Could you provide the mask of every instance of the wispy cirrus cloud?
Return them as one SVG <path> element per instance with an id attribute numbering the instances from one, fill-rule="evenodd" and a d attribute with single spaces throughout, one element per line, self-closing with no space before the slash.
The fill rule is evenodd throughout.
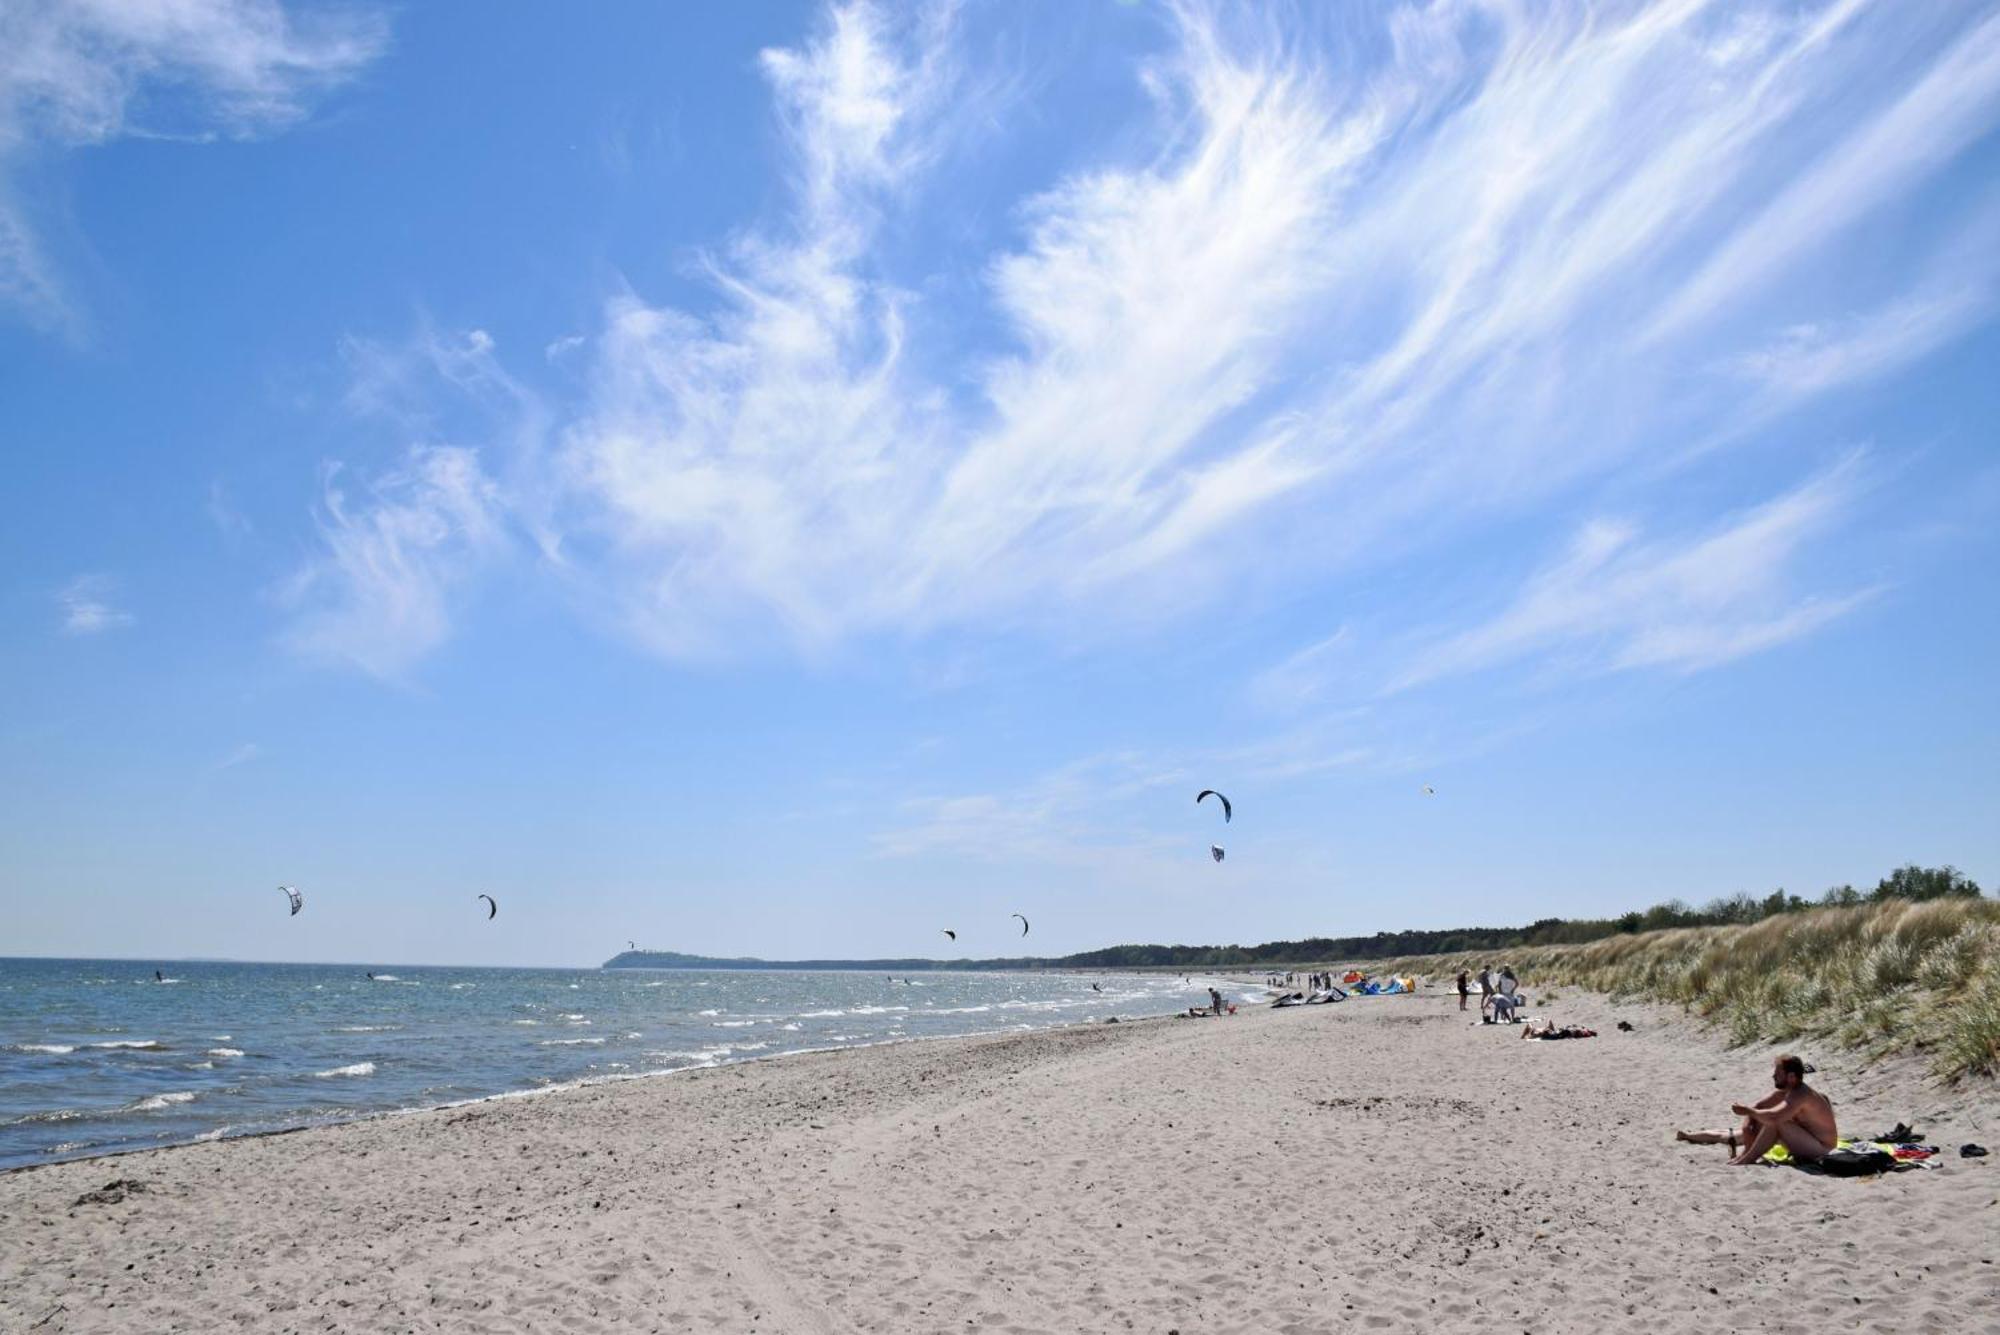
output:
<path id="1" fill-rule="evenodd" d="M 551 449 L 545 465 L 496 475 L 495 509 L 531 513 L 569 588 L 665 656 L 823 648 L 862 636 L 1056 629 L 1070 641 L 1183 615 L 1233 588 L 1340 581 L 1355 564 L 1425 550 L 1685 439 L 1743 438 L 1746 423 L 1916 360 L 1992 318 L 1991 283 L 1944 295 L 1932 245 L 1872 248 L 1864 265 L 1825 258 L 1852 226 L 1927 189 L 1996 117 L 1995 19 L 1957 11 L 1908 17 L 1854 2 L 1719 7 L 1660 3 L 1399 9 L 1353 23 L 1189 3 L 1171 8 L 1161 46 L 1131 71 L 1149 98 L 1141 117 L 1017 200 L 1013 224 L 980 255 L 985 283 L 972 308 L 933 309 L 905 238 L 950 208 L 965 63 L 950 25 L 900 25 L 864 2 L 832 6 L 811 39 L 763 58 L 792 178 L 787 204 L 708 259 L 709 309 L 665 307 L 629 291 L 607 303 L 602 330 L 563 354 L 590 387 L 577 408 L 538 408 Z M 1824 623 L 1847 603 L 1802 591 L 1781 615 L 1753 609 L 1752 584 L 1709 608 L 1637 534 L 1605 529 L 1572 555 L 1570 602 L 1610 606 L 1634 588 L 1682 599 L 1686 615 L 1663 626 L 1614 625 L 1608 662 L 1688 667 Z M 1539 601 L 1440 648 L 1468 663 L 1521 643 L 1577 643 L 1588 631 L 1527 633 L 1566 587 L 1552 569 Z M 1936 191 L 1944 231 L 1979 234 L 1989 203 Z M 441 639 L 439 616 L 418 619 L 407 663 Z M 1713 543 L 1711 566 L 1740 549 Z"/>
<path id="2" fill-rule="evenodd" d="M 1852 456 L 1785 494 L 1700 532 L 1648 541 L 1633 524 L 1603 519 L 1584 525 L 1562 557 L 1531 576 L 1508 605 L 1477 625 L 1422 646 L 1389 689 L 1400 690 L 1524 660 L 1561 661 L 1573 671 L 1598 672 L 1654 666 L 1684 673 L 1706 669 L 1797 639 L 1851 611 L 1878 591 L 1872 587 L 1830 595 L 1799 591 L 1796 569 L 1809 543 L 1835 526 L 1859 495 L 1860 460 Z"/>
<path id="3" fill-rule="evenodd" d="M 89 636 L 132 625 L 136 619 L 132 614 L 114 605 L 111 599 L 115 596 L 117 583 L 111 576 L 100 574 L 84 574 L 71 579 L 55 596 L 60 612 L 63 633 L 74 636 Z"/>
<path id="4" fill-rule="evenodd" d="M 260 758 L 264 754 L 261 746 L 254 742 L 246 742 L 234 748 L 212 766 L 213 770 L 219 772 L 250 763 Z"/>
<path id="5" fill-rule="evenodd" d="M 1115 750 L 1085 756 L 1014 784 L 987 791 L 914 796 L 898 804 L 893 822 L 873 838 L 876 851 L 882 857 L 915 858 L 943 854 L 1007 864 L 1023 863 L 1097 868 L 1116 867 L 1130 873 L 1149 865 L 1163 868 L 1184 866 L 1189 829 L 1162 826 L 1162 811 L 1184 812 L 1184 803 L 1208 783 L 1280 787 L 1308 776 L 1370 767 L 1401 768 L 1368 735 L 1370 721 L 1358 712 L 1322 716 L 1311 726 L 1227 746 L 1189 747 L 1174 751 Z M 1162 800 L 1171 790 L 1181 790 L 1177 801 Z"/>
<path id="6" fill-rule="evenodd" d="M 382 679 L 399 679 L 413 662 L 443 642 L 450 632 L 450 598 L 499 544 L 501 524 L 493 482 L 483 473 L 475 451 L 459 447 L 425 444 L 411 448 L 402 467 L 374 480 L 360 505 L 350 502 L 336 465 L 325 470 L 320 527 L 324 553 L 290 580 L 282 595 L 302 612 L 287 637 L 292 648 L 309 657 L 344 662 Z"/>
<path id="7" fill-rule="evenodd" d="M 20 0 L 0 7 L 0 300 L 46 331 L 75 336 L 84 322 L 43 243 L 21 184 L 21 173 L 37 155 L 109 142 L 120 137 L 243 138 L 278 130 L 302 117 L 315 94 L 352 76 L 381 52 L 387 31 L 377 11 L 355 7 L 288 7 L 279 0 Z"/>

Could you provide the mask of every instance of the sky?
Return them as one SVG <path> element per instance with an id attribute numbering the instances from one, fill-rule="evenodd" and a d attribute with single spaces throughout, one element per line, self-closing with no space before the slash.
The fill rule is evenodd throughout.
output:
<path id="1" fill-rule="evenodd" d="M 1226 942 L 1611 914 L 1665 900 L 1869 884 L 1910 860 L 2000 884 L 2000 374 L 2000 5 L 1967 3 L 1065 3 L 454 6 L 264 0 L 22 0 L 0 15 L 0 953 L 588 965 L 626 946 L 772 958 L 1068 951 L 1131 941 Z"/>

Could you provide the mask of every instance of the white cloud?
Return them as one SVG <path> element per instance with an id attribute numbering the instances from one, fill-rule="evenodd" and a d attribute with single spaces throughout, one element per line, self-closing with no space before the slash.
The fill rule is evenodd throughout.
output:
<path id="1" fill-rule="evenodd" d="M 1561 660 L 1574 672 L 1659 667 L 1686 672 L 1702 670 L 1797 639 L 1851 610 L 1875 592 L 1870 588 L 1831 597 L 1794 592 L 1793 568 L 1808 543 L 1830 529 L 1857 497 L 1858 460 L 1849 458 L 1797 488 L 1706 532 L 1646 543 L 1633 525 L 1602 519 L 1582 527 L 1564 557 L 1530 577 L 1511 603 L 1481 624 L 1423 646 L 1392 686 L 1401 689 L 1525 660 Z"/>
<path id="2" fill-rule="evenodd" d="M 205 497 L 204 510 L 226 543 L 234 547 L 253 534 L 254 526 L 235 504 L 227 486 L 221 479 L 211 480 Z"/>
<path id="3" fill-rule="evenodd" d="M 1122 826 L 1105 818 L 1108 810 L 1166 786 L 1186 781 L 1185 771 L 1140 753 L 1120 752 L 1085 757 L 1001 792 L 922 796 L 905 801 L 900 808 L 901 823 L 874 837 L 879 855 L 897 858 L 947 854 L 1008 864 L 1035 863 L 1080 866 L 1129 865 L 1164 853 L 1170 846 L 1137 822 Z"/>
<path id="4" fill-rule="evenodd" d="M 62 612 L 63 633 L 76 636 L 93 635 L 134 624 L 134 615 L 116 607 L 109 601 L 116 589 L 116 581 L 109 576 L 100 574 L 86 574 L 75 577 L 57 593 L 56 600 Z"/>
<path id="5" fill-rule="evenodd" d="M 1978 24 L 1942 52 L 1927 71 L 1882 114 L 1865 118 L 1857 129 L 1730 238 L 1659 315 L 1650 333 L 1656 338 L 1673 333 L 1788 269 L 1814 247 L 1959 153 L 1969 143 L 1991 129 L 2000 101 L 2000 14 Z"/>
<path id="6" fill-rule="evenodd" d="M 1953 291 L 1923 293 L 1895 301 L 1878 310 L 1834 320 L 1805 322 L 1786 327 L 1774 340 L 1744 352 L 1733 361 L 1731 368 L 1745 377 L 1762 383 L 1783 400 L 1803 399 L 1844 386 L 1860 384 L 1918 360 L 1975 324 L 1987 311 L 1990 297 L 1982 275 L 1960 271 Z"/>
<path id="7" fill-rule="evenodd" d="M 362 504 L 353 505 L 339 486 L 338 466 L 327 468 L 320 530 L 326 552 L 291 581 L 286 598 L 303 611 L 288 637 L 292 647 L 309 656 L 345 662 L 378 677 L 393 679 L 446 639 L 450 626 L 449 595 L 478 569 L 481 557 L 497 548 L 502 540 L 493 483 L 482 471 L 475 451 L 447 446 L 413 446 L 403 467 L 376 480 Z"/>
<path id="8" fill-rule="evenodd" d="M 262 749 L 256 742 L 247 742 L 240 745 L 214 764 L 213 769 L 218 772 L 249 763 L 261 757 Z"/>
<path id="9" fill-rule="evenodd" d="M 865 2 L 835 6 L 810 41 L 763 57 L 794 175 L 787 205 L 707 261 L 715 308 L 680 310 L 621 293 L 587 345 L 550 345 L 590 386 L 582 410 L 515 435 L 556 440 L 553 463 L 496 474 L 499 501 L 531 524 L 577 598 L 665 655 L 753 653 L 775 641 L 813 651 L 877 633 L 1053 631 L 1069 642 L 1187 613 L 1245 585 L 1294 586 L 1417 550 L 1639 457 L 1667 460 L 1685 440 L 1741 439 L 1785 406 L 1909 363 L 1992 317 L 1991 282 L 1954 287 L 1926 243 L 1875 249 L 1864 276 L 1812 265 L 1821 245 L 1858 220 L 1929 186 L 1995 112 L 1988 91 L 1994 24 L 1941 16 L 1915 26 L 1856 2 L 1718 7 L 1663 1 L 1605 8 L 1440 6 L 1397 11 L 1372 29 L 1190 4 L 1173 9 L 1167 50 L 1135 74 L 1150 108 L 1019 202 L 1013 232 L 980 254 L 981 292 L 942 310 L 901 240 L 951 209 L 965 77 L 949 25 L 895 22 Z M 1628 653 L 1680 664 L 1727 657 L 1756 636 L 1628 636 Z M 1321 675 L 1298 663 L 1263 688 L 1311 693 Z M 1757 309 L 1726 325 L 1717 274 Z M 1940 233 L 1980 204 L 1939 191 Z"/>
<path id="10" fill-rule="evenodd" d="M 1327 715 L 1311 725 L 1246 743 L 1217 747 L 1193 747 L 1170 753 L 1125 750 L 1089 755 L 999 791 L 920 796 L 901 803 L 898 823 L 874 837 L 876 851 L 883 857 L 908 858 L 942 854 L 997 863 L 1119 869 L 1133 875 L 1149 867 L 1163 870 L 1183 866 L 1192 837 L 1196 847 L 1212 833 L 1227 843 L 1227 830 L 1207 830 L 1213 812 L 1198 813 L 1186 805 L 1199 789 L 1214 783 L 1235 794 L 1240 786 L 1281 786 L 1309 775 L 1389 763 L 1375 746 L 1361 739 L 1367 720 L 1359 714 Z"/>
<path id="11" fill-rule="evenodd" d="M 1348 628 L 1344 626 L 1331 635 L 1296 651 L 1277 664 L 1258 673 L 1250 685 L 1250 697 L 1264 708 L 1282 711 L 1299 709 L 1314 703 L 1325 694 L 1340 657 L 1354 648 Z"/>
<path id="12" fill-rule="evenodd" d="M 36 153 L 100 144 L 128 135 L 195 138 L 241 138 L 280 129 L 301 117 L 314 94 L 353 75 L 380 51 L 384 28 L 373 11 L 343 8 L 288 9 L 278 0 L 18 0 L 0 7 L 0 298 L 46 329 L 74 334 L 81 321 L 30 219 L 34 208 L 20 196 L 19 169 Z"/>

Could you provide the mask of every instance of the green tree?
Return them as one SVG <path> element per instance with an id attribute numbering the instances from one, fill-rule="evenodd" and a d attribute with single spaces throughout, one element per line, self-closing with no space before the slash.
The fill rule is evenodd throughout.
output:
<path id="1" fill-rule="evenodd" d="M 1894 898 L 1921 901 L 1944 898 L 1978 898 L 1981 893 L 1980 887 L 1956 868 L 1949 866 L 1927 869 L 1911 864 L 1897 869 L 1879 883 L 1868 898 L 1878 902 Z"/>

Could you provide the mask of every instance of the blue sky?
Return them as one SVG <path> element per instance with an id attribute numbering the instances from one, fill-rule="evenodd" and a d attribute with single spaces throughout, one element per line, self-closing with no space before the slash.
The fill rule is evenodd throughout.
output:
<path id="1" fill-rule="evenodd" d="M 946 925 L 973 954 L 1007 950 L 1016 909 L 1048 953 L 1132 940 L 1231 941 L 1614 912 L 1668 898 L 1868 882 L 1909 859 L 2000 882 L 1999 582 L 2000 7 L 1879 3 L 1297 6 L 1059 4 L 484 7 L 136 0 L 9 6 L 0 20 L 0 627 L 0 952 L 587 964 L 625 944 L 768 956 L 932 953 Z M 1190 799 L 1208 785 L 1236 799 L 1230 827 Z M 302 886 L 308 911 L 286 920 L 277 883 Z"/>

